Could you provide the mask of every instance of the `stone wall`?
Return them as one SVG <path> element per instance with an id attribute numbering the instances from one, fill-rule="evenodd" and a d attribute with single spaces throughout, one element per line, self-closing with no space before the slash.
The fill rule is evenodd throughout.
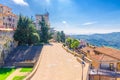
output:
<path id="1" fill-rule="evenodd" d="M 36 62 L 16 62 L 14 65 L 14 66 L 19 67 L 33 67 L 35 63 Z"/>

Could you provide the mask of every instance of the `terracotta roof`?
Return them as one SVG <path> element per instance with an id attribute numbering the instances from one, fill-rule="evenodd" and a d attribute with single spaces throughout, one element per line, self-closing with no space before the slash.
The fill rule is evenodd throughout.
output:
<path id="1" fill-rule="evenodd" d="M 110 57 L 106 55 L 104 55 L 101 59 L 100 61 L 118 61 L 118 60 L 112 57 Z"/>
<path id="2" fill-rule="evenodd" d="M 99 52 L 106 55 L 117 59 L 120 60 L 120 50 L 115 49 L 106 47 L 99 47 L 95 48 L 95 51 Z"/>
<path id="3" fill-rule="evenodd" d="M 92 60 L 101 61 L 113 61 L 120 60 L 120 50 L 110 48 L 106 47 L 95 47 L 97 48 L 84 47 L 85 48 L 81 49 L 83 52 L 87 53 Z M 102 53 L 103 54 L 95 54 L 95 51 Z M 89 54 L 88 52 L 89 50 Z"/>
<path id="4" fill-rule="evenodd" d="M 103 54 L 97 55 L 95 54 L 94 49 L 89 47 L 86 47 L 81 50 L 83 51 L 88 54 L 89 54 L 90 57 L 92 59 L 100 61 L 102 56 L 103 56 Z M 89 53 L 88 52 L 89 50 Z"/>
<path id="5" fill-rule="evenodd" d="M 7 6 L 6 6 L 2 4 L 0 4 L 0 6 L 2 6 L 8 8 L 9 10 L 13 10 Z"/>

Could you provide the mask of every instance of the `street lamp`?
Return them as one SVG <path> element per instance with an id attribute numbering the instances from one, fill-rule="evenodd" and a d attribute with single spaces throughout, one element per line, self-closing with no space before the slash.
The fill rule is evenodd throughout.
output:
<path id="1" fill-rule="evenodd" d="M 84 56 L 83 54 L 82 59 L 84 61 L 81 62 L 82 66 L 82 80 L 83 80 L 83 69 L 85 64 L 84 60 Z"/>

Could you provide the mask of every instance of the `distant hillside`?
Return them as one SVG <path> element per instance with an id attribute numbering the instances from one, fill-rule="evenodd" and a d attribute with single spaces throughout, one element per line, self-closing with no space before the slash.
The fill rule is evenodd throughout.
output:
<path id="1" fill-rule="evenodd" d="M 100 34 L 86 35 L 71 35 L 72 38 L 81 39 L 85 40 L 89 43 L 97 46 L 104 46 L 102 45 L 112 47 L 119 49 L 120 49 L 120 32 L 115 32 L 113 33 L 104 34 Z"/>

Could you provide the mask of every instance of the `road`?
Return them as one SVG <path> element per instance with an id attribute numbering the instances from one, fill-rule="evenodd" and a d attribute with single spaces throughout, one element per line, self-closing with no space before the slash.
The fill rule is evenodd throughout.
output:
<path id="1" fill-rule="evenodd" d="M 42 50 L 42 54 L 41 61 L 39 62 L 40 64 L 37 70 L 31 79 L 32 80 L 82 80 L 81 77 L 82 79 L 82 67 L 81 63 L 76 60 L 76 57 L 75 57 L 71 54 L 67 52 L 62 48 L 62 44 L 58 43 L 53 43 L 50 45 L 45 45 Z M 88 64 L 85 64 L 83 71 L 83 80 L 85 80 L 86 80 L 88 67 Z"/>

